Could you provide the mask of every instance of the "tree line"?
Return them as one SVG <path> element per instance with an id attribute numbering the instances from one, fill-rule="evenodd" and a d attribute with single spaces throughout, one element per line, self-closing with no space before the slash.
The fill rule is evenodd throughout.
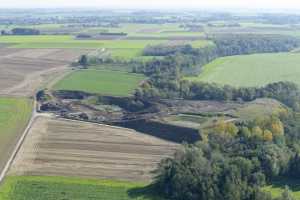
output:
<path id="1" fill-rule="evenodd" d="M 218 56 L 224 56 L 241 55 L 259 53 L 268 53 L 287 52 L 292 50 L 299 46 L 299 40 L 295 37 L 279 35 L 266 35 L 244 34 L 231 34 L 229 35 L 213 36 L 212 39 L 216 45 L 216 51 Z"/>
<path id="2" fill-rule="evenodd" d="M 1 30 L 3 31 L 1 31 L 1 35 L 40 35 L 40 31 L 36 29 L 28 28 L 15 28 L 10 31 Z"/>
<path id="3" fill-rule="evenodd" d="M 133 72 L 145 74 L 149 78 L 136 92 L 137 98 L 179 98 L 195 100 L 209 100 L 234 101 L 238 100 L 247 101 L 251 101 L 257 98 L 273 98 L 278 100 L 296 110 L 299 110 L 299 88 L 295 84 L 287 82 L 280 82 L 267 85 L 264 87 L 249 87 L 237 88 L 226 85 L 225 86 L 212 83 L 191 82 L 182 79 L 184 76 L 201 73 L 202 66 L 221 56 L 237 55 L 244 54 L 270 52 L 288 51 L 298 46 L 298 40 L 291 37 L 270 35 L 266 36 L 247 35 L 237 36 L 226 36 L 215 39 L 215 46 L 211 46 L 203 48 L 194 48 L 189 45 L 180 45 L 176 47 L 164 46 L 149 46 L 144 49 L 144 55 L 159 56 L 165 56 L 162 58 L 155 58 L 147 62 L 139 63 L 134 64 Z"/>

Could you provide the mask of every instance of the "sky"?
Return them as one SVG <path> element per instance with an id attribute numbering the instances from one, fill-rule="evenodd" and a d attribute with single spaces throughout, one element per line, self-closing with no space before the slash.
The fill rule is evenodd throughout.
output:
<path id="1" fill-rule="evenodd" d="M 138 8 L 169 9 L 178 8 L 176 9 L 187 8 L 199 9 L 208 8 L 232 8 L 255 9 L 285 9 L 300 10 L 300 0 L 0 0 L 0 7 L 5 8 L 46 8 L 50 7 L 54 8 L 65 7 L 82 7 L 105 8 Z"/>

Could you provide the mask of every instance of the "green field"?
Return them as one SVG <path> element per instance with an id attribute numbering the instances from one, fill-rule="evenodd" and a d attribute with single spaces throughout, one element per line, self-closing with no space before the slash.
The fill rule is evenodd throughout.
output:
<path id="1" fill-rule="evenodd" d="M 90 180 L 73 178 L 57 177 L 40 177 L 21 176 L 17 177 L 8 177 L 0 189 L 0 200 L 162 200 L 162 198 L 156 197 L 150 193 L 145 184 L 139 183 L 122 182 L 103 180 Z"/>
<path id="2" fill-rule="evenodd" d="M 59 48 L 82 49 L 106 49 L 107 52 L 109 52 L 110 56 L 114 58 L 125 59 L 129 60 L 138 57 L 142 57 L 142 52 L 145 47 L 149 45 L 167 44 L 169 42 L 168 40 L 154 39 L 146 39 L 148 38 L 129 40 L 130 39 L 114 40 L 76 40 L 74 36 L 68 35 L 38 35 L 36 36 L 0 36 L 0 46 L 7 46 L 10 48 Z M 210 41 L 204 40 L 190 40 L 184 41 L 178 42 L 182 43 L 191 44 L 193 47 L 198 48 L 208 46 L 214 44 Z"/>
<path id="3" fill-rule="evenodd" d="M 285 188 L 285 186 L 288 186 L 291 191 L 293 196 L 296 200 L 300 200 L 300 181 L 295 179 L 295 180 L 288 179 L 284 178 L 280 178 L 280 179 L 273 181 L 272 184 L 267 186 L 263 188 L 264 191 L 269 192 L 273 195 L 271 196 L 275 198 L 280 197 Z"/>
<path id="4" fill-rule="evenodd" d="M 4 43 L 13 44 L 9 47 L 14 48 L 98 48 L 121 49 L 142 49 L 148 45 L 154 45 L 162 43 L 167 41 L 161 40 L 78 40 L 74 39 L 74 36 L 66 35 L 39 35 L 37 36 L 0 36 L 0 43 Z"/>
<path id="5" fill-rule="evenodd" d="M 296 83 L 300 86 L 300 65 L 299 67 L 300 59 L 300 54 L 294 53 L 274 53 L 272 54 L 260 54 L 237 56 L 225 57 L 217 59 L 205 66 L 203 72 L 197 77 L 188 77 L 187 79 L 196 81 L 213 82 L 221 84 L 226 84 L 234 86 L 261 86 L 265 85 L 269 83 L 281 81 L 291 81 Z"/>
<path id="6" fill-rule="evenodd" d="M 0 43 L 4 43 L 13 44 L 9 47 L 14 48 L 97 48 L 120 49 L 141 49 L 148 45 L 156 45 L 165 43 L 169 40 L 144 39 L 130 40 L 126 39 L 120 40 L 77 40 L 73 36 L 67 35 L 38 35 L 36 36 L 0 36 Z M 197 40 L 193 41 L 186 41 L 196 47 L 200 47 L 213 44 L 209 41 L 203 40 Z"/>
<path id="7" fill-rule="evenodd" d="M 137 88 L 139 83 L 146 78 L 142 75 L 118 71 L 100 70 L 95 70 L 91 69 L 89 70 L 82 70 L 76 71 L 67 76 L 62 80 L 57 83 L 54 87 L 54 89 L 59 90 L 72 90 L 83 91 L 93 93 L 97 93 L 105 95 L 122 96 L 128 96 L 133 94 L 135 88 Z"/>
<path id="8" fill-rule="evenodd" d="M 7 160 L 9 156 L 14 147 L 14 143 L 18 140 L 18 136 L 22 133 L 30 117 L 32 109 L 32 102 L 26 99 L 8 98 L 0 98 L 0 170 L 4 164 Z"/>

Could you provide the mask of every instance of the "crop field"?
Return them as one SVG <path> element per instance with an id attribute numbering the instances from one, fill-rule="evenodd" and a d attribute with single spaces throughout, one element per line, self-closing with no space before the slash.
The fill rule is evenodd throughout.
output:
<path id="1" fill-rule="evenodd" d="M 34 91 L 40 87 L 42 83 L 54 76 L 56 76 L 66 69 L 67 66 L 72 62 L 78 59 L 81 54 L 88 52 L 88 50 L 81 50 L 59 49 L 20 49 L 4 48 L 0 48 L 0 94 L 7 95 L 29 96 L 33 94 Z"/>
<path id="2" fill-rule="evenodd" d="M 190 80 L 209 82 L 213 82 L 221 84 L 226 84 L 234 86 L 261 86 L 265 85 L 269 83 L 281 81 L 290 81 L 294 82 L 300 86 L 300 78 L 299 80 L 300 72 L 299 64 L 300 62 L 300 54 L 296 53 L 278 53 L 274 54 L 259 54 L 240 56 L 225 57 L 217 59 L 205 66 L 203 72 L 197 77 L 192 77 L 186 78 Z"/>
<path id="3" fill-rule="evenodd" d="M 52 24 L 26 25 L 21 26 L 11 25 L 0 25 L 1 30 L 10 30 L 14 28 L 20 28 L 18 27 L 28 28 L 32 28 L 40 30 L 42 34 L 61 33 L 67 33 L 71 34 L 82 33 L 87 33 L 96 34 L 102 32 L 123 32 L 128 33 L 128 36 L 152 36 L 156 37 L 165 36 L 169 37 L 176 36 L 202 36 L 205 34 L 202 32 L 191 32 L 181 27 L 179 23 L 178 24 L 174 23 L 170 24 L 142 24 L 128 23 L 124 23 L 117 27 L 93 27 L 91 28 L 79 26 L 75 24 Z"/>
<path id="4" fill-rule="evenodd" d="M 54 87 L 55 90 L 72 90 L 88 92 L 93 93 L 97 93 L 106 95 L 123 96 L 127 96 L 133 94 L 134 90 L 138 87 L 139 83 L 145 78 L 143 75 L 124 72 L 104 70 L 80 70 L 72 73 L 68 75 L 63 79 L 57 83 Z"/>
<path id="5" fill-rule="evenodd" d="M 13 164 L 9 173 L 10 175 L 59 176 L 122 180 L 149 182 L 153 176 L 150 172 L 154 170 L 161 159 L 171 156 L 179 145 L 127 129 L 89 123 L 59 119 L 54 119 L 47 117 L 38 117 L 28 135 Z"/>
<path id="6" fill-rule="evenodd" d="M 0 100 L 0 172 L 5 165 L 5 164 L 14 148 L 14 146 L 17 142 L 19 137 L 26 126 L 29 120 L 31 114 L 32 108 L 32 104 L 30 100 L 19 98 L 7 98 L 1 97 Z"/>
<path id="7" fill-rule="evenodd" d="M 95 48 L 118 48 L 116 49 L 125 48 L 136 48 L 143 49 L 146 45 L 151 44 L 158 44 L 164 41 L 159 40 L 75 40 L 74 36 L 66 35 L 39 35 L 37 36 L 0 36 L 0 43 L 4 43 L 15 44 L 10 46 L 12 48 L 90 48 L 88 49 Z"/>
<path id="8" fill-rule="evenodd" d="M 224 27 L 220 26 L 214 27 L 206 27 L 205 29 L 206 33 L 211 34 L 240 34 L 272 34 L 285 35 L 297 37 L 299 38 L 300 36 L 300 29 L 298 25 L 277 24 L 272 24 L 253 22 L 241 22 L 239 27 Z M 223 23 L 221 22 L 220 23 L 216 23 L 220 25 Z"/>
<path id="9" fill-rule="evenodd" d="M 145 187 L 145 184 L 126 182 L 122 182 L 103 180 L 94 180 L 73 178 L 59 177 L 19 176 L 21 177 L 8 177 L 5 182 L 5 183 L 0 191 L 0 200 L 56 200 L 60 199 L 81 200 L 130 200 L 164 200 L 150 193 L 154 193 Z"/>
<path id="10" fill-rule="evenodd" d="M 20 48 L 43 49 L 105 49 L 110 52 L 112 57 L 115 57 L 125 59 L 131 59 L 142 55 L 142 50 L 148 45 L 155 45 L 167 43 L 171 41 L 179 42 L 187 44 L 190 44 L 194 47 L 203 47 L 207 46 L 212 45 L 212 42 L 204 39 L 195 38 L 194 33 L 190 33 L 191 37 L 186 36 L 186 33 L 176 32 L 173 39 L 168 37 L 168 33 L 160 34 L 157 36 L 153 35 L 149 36 L 138 35 L 131 38 L 127 38 L 118 40 L 114 39 L 103 39 L 105 40 L 97 39 L 89 39 L 79 40 L 75 39 L 75 36 L 69 35 L 48 35 L 26 36 L 0 36 L 0 42 L 1 46 L 6 46 L 9 48 Z"/>

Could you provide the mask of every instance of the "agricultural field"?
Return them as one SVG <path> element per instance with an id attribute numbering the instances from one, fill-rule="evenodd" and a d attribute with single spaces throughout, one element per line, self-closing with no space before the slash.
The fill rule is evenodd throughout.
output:
<path id="1" fill-rule="evenodd" d="M 0 36 L 0 45 L 9 47 L 10 48 L 42 48 L 49 49 L 53 48 L 76 49 L 105 49 L 111 53 L 111 56 L 124 59 L 131 59 L 142 55 L 142 50 L 148 45 L 155 45 L 167 43 L 171 41 L 179 42 L 185 44 L 189 44 L 195 47 L 204 47 L 214 44 L 210 41 L 206 40 L 203 32 L 192 32 L 186 31 L 177 24 L 165 24 L 161 25 L 157 24 L 123 24 L 118 28 L 88 28 L 84 29 L 83 33 L 93 34 L 97 35 L 101 32 L 121 32 L 128 33 L 127 37 L 120 39 L 110 39 L 104 38 L 94 39 L 76 39 L 75 35 L 82 32 L 80 27 L 71 28 L 71 35 L 59 35 L 60 32 L 68 31 L 67 27 L 60 24 L 43 24 L 25 28 L 36 28 L 40 30 L 49 30 L 50 28 L 49 34 L 56 30 L 57 34 L 51 35 L 18 36 Z M 15 27 L 6 26 L 2 29 L 10 29 Z M 73 29 L 78 30 L 75 33 Z"/>
<path id="2" fill-rule="evenodd" d="M 259 34 L 266 35 L 264 34 L 275 35 L 273 34 L 292 36 L 299 38 L 300 36 L 300 30 L 299 25 L 281 24 L 271 24 L 255 22 L 239 22 L 240 26 L 238 27 L 224 27 L 220 26 L 214 27 L 207 27 L 206 26 L 205 31 L 208 35 L 213 34 Z M 221 22 L 218 24 L 220 25 L 223 23 Z"/>
<path id="3" fill-rule="evenodd" d="M 300 54 L 296 53 L 274 53 L 272 54 L 260 54 L 237 56 L 225 57 L 217 59 L 210 63 L 205 66 L 203 72 L 197 77 L 190 77 L 186 79 L 196 81 L 213 82 L 221 84 L 226 84 L 234 86 L 263 86 L 269 83 L 281 81 L 290 81 L 294 82 L 300 86 L 300 78 L 299 80 L 300 72 L 299 64 L 300 60 Z"/>
<path id="4" fill-rule="evenodd" d="M 126 49 L 130 48 L 137 49 L 141 49 L 150 44 L 159 44 L 164 41 L 158 40 L 75 40 L 74 36 L 66 35 L 39 35 L 37 36 L 0 36 L 0 43 L 11 44 L 10 48 L 89 48 L 87 49 L 104 48 L 120 49 L 124 48 Z"/>
<path id="5" fill-rule="evenodd" d="M 182 27 L 179 26 L 181 25 L 177 23 L 153 24 L 143 24 L 127 23 L 123 23 L 125 24 L 120 24 L 120 26 L 115 28 L 107 28 L 101 27 L 97 28 L 89 28 L 81 32 L 90 33 L 111 32 L 123 32 L 128 34 L 128 37 L 151 37 L 159 39 L 161 37 L 171 38 L 176 37 L 187 37 L 185 38 L 194 37 L 203 38 L 205 34 L 201 31 L 197 32 L 192 32 L 187 30 Z"/>
<path id="6" fill-rule="evenodd" d="M 98 70 L 91 69 L 87 70 L 79 70 L 72 73 L 68 75 L 63 79 L 57 83 L 54 87 L 55 90 L 72 90 L 81 91 L 106 95 L 121 96 L 127 96 L 132 95 L 134 91 L 138 86 L 141 81 L 145 79 L 143 75 L 125 72 L 106 70 Z"/>
<path id="7" fill-rule="evenodd" d="M 120 180 L 144 182 L 149 182 L 153 177 L 152 171 L 154 170 L 161 159 L 171 156 L 180 145 L 169 142 L 128 129 L 90 123 L 45 117 L 38 117 L 31 129 L 10 170 L 9 175 L 14 176 L 18 175 L 41 176 L 60 176 Z"/>
<path id="8" fill-rule="evenodd" d="M 0 94 L 5 95 L 29 96 L 31 95 L 46 82 L 52 78 L 56 77 L 66 70 L 70 64 L 72 62 L 78 59 L 81 54 L 90 52 L 87 50 L 82 50 L 60 49 L 22 49 L 4 48 L 0 48 Z"/>
<path id="9" fill-rule="evenodd" d="M 0 171 L 2 170 L 14 148 L 15 145 L 26 126 L 29 121 L 31 115 L 32 109 L 32 103 L 30 100 L 23 98 L 12 98 L 0 97 Z"/>
<path id="10" fill-rule="evenodd" d="M 87 199 L 107 200 L 164 200 L 152 194 L 151 190 L 147 189 L 145 184 L 128 182 L 101 180 L 94 180 L 74 178 L 58 177 L 20 176 L 18 177 L 8 177 L 0 191 L 0 200 L 49 200 L 67 199 L 78 200 L 89 200 Z"/>
<path id="11" fill-rule="evenodd" d="M 15 25 L 0 25 L 0 30 L 10 30 L 14 28 L 31 28 L 40 30 L 43 35 L 48 34 L 52 34 L 56 33 L 55 35 L 60 33 L 71 34 L 85 33 L 92 34 L 97 34 L 101 32 L 122 32 L 127 33 L 129 37 L 155 37 L 157 38 L 162 37 L 191 36 L 196 36 L 200 38 L 204 36 L 204 32 L 198 31 L 200 32 L 192 32 L 180 27 L 179 23 L 152 24 L 122 23 L 117 27 L 83 27 L 78 24 L 50 24 L 28 25 L 19 26 Z"/>

